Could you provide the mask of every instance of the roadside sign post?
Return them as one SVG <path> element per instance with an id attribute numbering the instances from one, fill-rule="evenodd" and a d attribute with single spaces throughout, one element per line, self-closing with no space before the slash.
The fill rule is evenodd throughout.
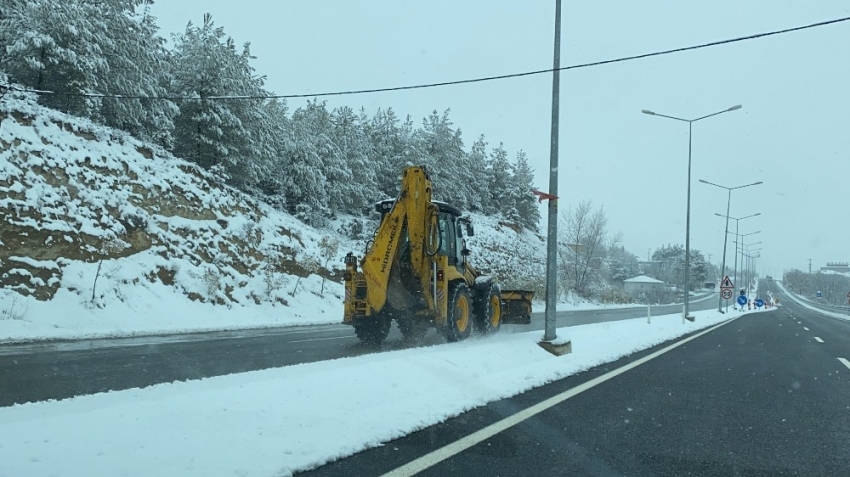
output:
<path id="1" fill-rule="evenodd" d="M 744 305 L 747 305 L 748 301 L 746 296 L 742 294 L 741 296 L 740 294 L 737 300 L 737 303 L 741 308 L 743 310 Z"/>
<path id="2" fill-rule="evenodd" d="M 720 286 L 721 294 L 721 298 L 726 300 L 726 311 L 728 314 L 728 307 L 729 301 L 733 295 L 734 284 L 727 274 L 721 282 Z"/>

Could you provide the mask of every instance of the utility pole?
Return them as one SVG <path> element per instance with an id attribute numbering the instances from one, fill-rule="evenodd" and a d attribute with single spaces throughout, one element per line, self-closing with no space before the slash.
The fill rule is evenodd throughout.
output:
<path id="1" fill-rule="evenodd" d="M 547 266 L 547 276 L 544 342 L 556 340 L 557 255 L 558 181 L 559 116 L 560 56 L 561 21 L 561 0 L 556 0 L 553 70 L 551 127 L 550 160 L 550 180 L 548 193 L 551 197 L 548 202 Z"/>
<path id="2" fill-rule="evenodd" d="M 810 257 L 808 260 L 809 264 L 808 269 L 808 273 L 811 274 L 812 272 L 812 268 L 811 264 L 812 260 Z"/>

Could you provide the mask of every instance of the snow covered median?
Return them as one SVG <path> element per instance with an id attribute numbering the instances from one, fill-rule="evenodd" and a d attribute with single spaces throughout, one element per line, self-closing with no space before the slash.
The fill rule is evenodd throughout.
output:
<path id="1" fill-rule="evenodd" d="M 70 399 L 0 408 L 0 421 L 4 431 L 0 436 L 0 476 L 99 475 L 148 476 L 277 476 L 314 467 L 440 422 L 478 406 L 513 395 L 741 315 L 741 313 L 696 312 L 696 322 L 681 324 L 681 314 L 654 316 L 650 325 L 645 318 L 560 329 L 558 334 L 572 338 L 573 353 L 563 357 L 554 357 L 537 346 L 541 331 L 501 335 L 459 343 L 381 353 L 364 356 L 100 394 Z"/>

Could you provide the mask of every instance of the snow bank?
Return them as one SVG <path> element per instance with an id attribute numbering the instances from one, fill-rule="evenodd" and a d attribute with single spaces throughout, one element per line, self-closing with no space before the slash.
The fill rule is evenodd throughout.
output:
<path id="1" fill-rule="evenodd" d="M 559 331 L 572 337 L 573 354 L 556 358 L 535 344 L 543 335 L 539 332 L 507 334 L 446 345 L 389 352 L 350 358 L 81 397 L 62 401 L 24 404 L 0 409 L 3 431 L 0 435 L 0 477 L 67 475 L 182 476 L 278 476 L 313 467 L 421 429 L 477 407 L 527 390 L 740 315 L 739 313 L 696 312 L 696 323 L 680 324 L 680 314 L 653 317 L 652 325 L 641 319 L 573 327 Z"/>
<path id="2" fill-rule="evenodd" d="M 799 305 L 810 310 L 832 317 L 850 322 L 850 314 L 844 314 L 832 311 L 825 310 L 822 308 L 808 303 L 798 296 L 785 288 L 780 281 L 773 281 L 785 294 L 787 296 Z"/>

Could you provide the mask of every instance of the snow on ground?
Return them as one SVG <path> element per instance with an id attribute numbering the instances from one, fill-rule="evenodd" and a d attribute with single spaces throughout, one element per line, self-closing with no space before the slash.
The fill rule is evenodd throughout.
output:
<path id="1" fill-rule="evenodd" d="M 680 314 L 656 316 L 649 325 L 644 318 L 560 329 L 559 334 L 572 336 L 573 353 L 559 358 L 544 351 L 535 343 L 542 337 L 540 331 L 495 336 L 458 343 L 380 353 L 356 357 L 80 397 L 66 400 L 0 407 L 0 477 L 69 475 L 176 476 L 278 476 L 320 465 L 448 419 L 463 412 L 616 359 L 676 337 L 740 316 L 739 311 L 725 315 L 712 311 L 696 312 L 696 323 L 681 324 Z"/>
<path id="2" fill-rule="evenodd" d="M 290 296 L 286 307 L 267 302 L 248 306 L 210 304 L 190 301 L 170 288 L 159 283 L 149 284 L 144 287 L 135 287 L 122 303 L 102 308 L 81 306 L 77 295 L 60 288 L 53 299 L 45 302 L 22 296 L 10 290 L 0 290 L 0 344 L 7 343 L 59 339 L 83 339 L 262 328 L 311 324 L 338 323 L 342 321 L 342 301 L 338 295 L 329 293 L 327 283 L 324 297 L 317 296 L 322 279 L 313 275 L 303 279 L 301 285 L 308 291 Z"/>

